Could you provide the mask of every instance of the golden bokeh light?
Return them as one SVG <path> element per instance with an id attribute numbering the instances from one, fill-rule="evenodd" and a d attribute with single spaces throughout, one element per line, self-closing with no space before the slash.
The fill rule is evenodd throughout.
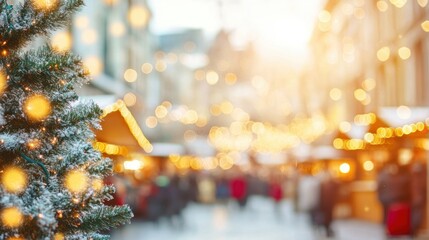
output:
<path id="1" fill-rule="evenodd" d="M 225 81 L 228 85 L 232 85 L 236 83 L 237 80 L 237 76 L 233 73 L 227 73 L 225 76 Z"/>
<path id="2" fill-rule="evenodd" d="M 89 18 L 86 16 L 82 15 L 77 17 L 76 16 L 75 23 L 76 27 L 82 29 L 87 28 L 89 25 Z"/>
<path id="3" fill-rule="evenodd" d="M 390 57 L 390 48 L 388 47 L 383 47 L 377 51 L 377 57 L 379 60 L 380 61 L 384 62 L 388 60 Z"/>
<path id="4" fill-rule="evenodd" d="M 329 22 L 331 20 L 331 16 L 330 12 L 326 11 L 327 10 L 323 10 L 319 13 L 318 17 L 319 21 L 325 23 Z"/>
<path id="5" fill-rule="evenodd" d="M 32 3 L 34 7 L 38 10 L 48 11 L 53 9 L 53 8 L 57 6 L 58 2 L 58 0 L 32 0 Z"/>
<path id="6" fill-rule="evenodd" d="M 99 75 L 103 72 L 103 64 L 100 58 L 99 58 L 95 56 L 90 56 L 92 57 L 88 57 L 83 60 L 84 67 L 88 70 L 90 75 L 93 77 L 95 77 Z"/>
<path id="7" fill-rule="evenodd" d="M 124 73 L 124 77 L 125 81 L 130 82 L 134 82 L 136 81 L 138 76 L 137 71 L 136 71 L 133 69 L 127 69 Z"/>
<path id="8" fill-rule="evenodd" d="M 15 207 L 10 207 L 3 209 L 1 212 L 1 219 L 2 223 L 5 227 L 12 228 L 16 228 L 21 226 L 23 222 L 24 218 L 23 215 L 19 209 Z"/>
<path id="9" fill-rule="evenodd" d="M 363 168 L 365 171 L 369 171 L 368 172 L 373 170 L 374 168 L 374 163 L 372 161 L 368 160 L 364 162 L 363 164 Z"/>
<path id="10" fill-rule="evenodd" d="M 129 10 L 128 15 L 128 20 L 132 27 L 137 28 L 141 28 L 145 27 L 148 21 L 149 17 L 149 11 L 145 7 L 137 5 L 133 5 Z"/>
<path id="11" fill-rule="evenodd" d="M 112 22 L 109 27 L 109 31 L 110 35 L 116 37 L 120 37 L 124 35 L 126 31 L 126 28 L 123 22 L 119 21 L 114 21 L 116 22 Z"/>
<path id="12" fill-rule="evenodd" d="M 25 240 L 25 239 L 21 237 L 14 236 L 12 237 L 7 238 L 7 240 Z"/>
<path id="13" fill-rule="evenodd" d="M 42 121 L 48 117 L 51 113 L 52 109 L 51 104 L 48 98 L 47 97 L 42 95 L 37 94 L 27 98 L 24 103 L 23 109 L 29 119 L 33 121 Z"/>
<path id="14" fill-rule="evenodd" d="M 401 105 L 403 106 L 399 106 L 396 111 L 397 114 L 400 119 L 409 119 L 411 116 L 411 111 L 409 107 L 405 106 Z"/>
<path id="15" fill-rule="evenodd" d="M 401 59 L 405 60 L 409 58 L 410 58 L 411 54 L 411 50 L 407 47 L 402 47 L 398 49 L 398 54 Z"/>
<path id="16" fill-rule="evenodd" d="M 342 92 L 341 90 L 337 88 L 332 88 L 334 89 L 331 89 L 329 94 L 331 99 L 335 101 L 337 101 L 341 99 L 342 97 Z"/>
<path id="17" fill-rule="evenodd" d="M 348 121 L 344 121 L 342 122 L 341 122 L 339 126 L 339 130 L 344 133 L 346 133 L 350 132 L 352 127 L 351 123 L 347 122 Z"/>
<path id="18" fill-rule="evenodd" d="M 356 89 L 354 92 L 354 97 L 359 101 L 363 101 L 367 98 L 367 94 L 364 90 L 359 88 L 360 89 Z"/>
<path id="19" fill-rule="evenodd" d="M 150 117 L 147 117 L 145 123 L 148 128 L 154 128 L 158 125 L 158 121 L 156 117 L 152 116 L 148 116 Z"/>
<path id="20" fill-rule="evenodd" d="M 27 185 L 27 176 L 25 172 L 21 169 L 16 167 L 10 167 L 5 169 L 1 175 L 1 182 L 3 187 L 7 192 L 14 193 L 20 193 L 24 191 Z"/>
<path id="21" fill-rule="evenodd" d="M 377 6 L 378 10 L 382 12 L 386 12 L 388 9 L 388 5 L 389 7 L 388 3 L 383 0 L 379 0 L 381 1 L 377 1 Z"/>
<path id="22" fill-rule="evenodd" d="M 417 0 L 418 4 L 423 8 L 427 6 L 428 2 L 428 0 Z"/>
<path id="23" fill-rule="evenodd" d="M 350 164 L 346 163 L 342 163 L 339 167 L 339 171 L 344 174 L 345 174 L 349 173 L 351 169 Z"/>
<path id="24" fill-rule="evenodd" d="M 421 23 L 421 27 L 425 32 L 429 32 L 429 20 L 425 20 L 425 21 Z"/>
<path id="25" fill-rule="evenodd" d="M 66 52 L 71 50 L 72 44 L 72 38 L 71 34 L 67 31 L 60 31 L 62 32 L 58 32 L 53 35 L 51 41 L 52 48 L 56 51 L 61 52 Z"/>
<path id="26" fill-rule="evenodd" d="M 209 85 L 214 85 L 218 82 L 219 78 L 219 76 L 216 72 L 212 71 L 208 71 L 210 72 L 207 72 L 206 76 L 206 80 Z"/>
<path id="27" fill-rule="evenodd" d="M 73 170 L 66 174 L 64 184 L 67 189 L 71 192 L 75 194 L 78 194 L 83 192 L 87 190 L 89 182 L 89 181 L 88 177 L 86 173 L 80 170 Z"/>
<path id="28" fill-rule="evenodd" d="M 56 233 L 54 236 L 54 240 L 64 240 L 65 238 L 65 237 L 63 233 Z"/>
<path id="29" fill-rule="evenodd" d="M 106 5 L 110 5 L 111 6 L 115 5 L 120 1 L 118 0 L 103 0 L 103 1 Z"/>
<path id="30" fill-rule="evenodd" d="M 402 8 L 407 2 L 407 0 L 390 0 L 390 1 L 394 6 L 398 8 Z"/>
<path id="31" fill-rule="evenodd" d="M 155 114 L 157 118 L 165 118 L 167 116 L 168 112 L 167 108 L 163 105 L 159 105 L 161 106 L 157 106 L 155 110 Z"/>
<path id="32" fill-rule="evenodd" d="M 98 179 L 93 179 L 92 182 L 92 186 L 93 190 L 97 191 L 101 191 L 104 185 L 103 180 L 101 179 L 96 178 Z"/>
<path id="33" fill-rule="evenodd" d="M 143 65 L 142 63 L 141 70 L 144 74 L 150 74 L 153 70 L 153 68 L 152 64 L 148 63 L 144 63 Z"/>
<path id="34" fill-rule="evenodd" d="M 0 95 L 3 94 L 7 87 L 7 77 L 4 70 L 0 70 Z"/>
<path id="35" fill-rule="evenodd" d="M 163 72 L 166 71 L 167 67 L 167 65 L 164 61 L 158 60 L 160 61 L 157 61 L 155 65 L 155 69 L 159 72 Z"/>
<path id="36" fill-rule="evenodd" d="M 124 95 L 124 98 L 123 98 L 126 105 L 126 106 L 130 107 L 135 105 L 137 101 L 137 98 L 135 94 L 130 92 Z"/>
<path id="37" fill-rule="evenodd" d="M 368 78 L 364 80 L 362 84 L 363 89 L 367 91 L 371 91 L 371 90 L 375 89 L 376 85 L 376 81 L 375 80 L 371 78 Z"/>

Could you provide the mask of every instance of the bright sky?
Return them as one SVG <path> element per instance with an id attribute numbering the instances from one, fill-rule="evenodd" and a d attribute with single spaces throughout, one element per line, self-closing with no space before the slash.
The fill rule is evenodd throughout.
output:
<path id="1" fill-rule="evenodd" d="M 325 0 L 223 0 L 223 7 L 221 12 L 218 4 L 219 0 L 150 0 L 149 2 L 154 14 L 154 18 L 152 22 L 151 29 L 156 33 L 168 32 L 172 29 L 183 28 L 202 28 L 208 35 L 216 33 L 222 27 L 234 31 L 233 40 L 236 45 L 244 44 L 250 39 L 255 40 L 256 44 L 262 51 L 268 55 L 283 58 L 303 58 L 307 52 L 307 43 L 312 33 L 317 16 Z"/>

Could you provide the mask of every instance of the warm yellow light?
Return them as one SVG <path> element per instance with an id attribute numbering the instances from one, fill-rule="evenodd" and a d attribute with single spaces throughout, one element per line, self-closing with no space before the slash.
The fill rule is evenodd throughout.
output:
<path id="1" fill-rule="evenodd" d="M 137 80 L 138 74 L 137 76 L 137 71 L 136 71 L 133 69 L 127 69 L 124 73 L 124 79 L 128 82 L 134 82 Z"/>
<path id="2" fill-rule="evenodd" d="M 159 106 L 157 106 L 155 110 L 155 114 L 157 118 L 163 118 L 167 116 L 168 112 L 167 108 L 165 106 L 161 105 Z"/>
<path id="3" fill-rule="evenodd" d="M 373 134 L 371 133 L 366 133 L 364 136 L 364 138 L 366 142 L 370 142 L 370 143 L 374 141 L 375 138 Z"/>
<path id="4" fill-rule="evenodd" d="M 88 45 L 93 44 L 97 42 L 97 37 L 98 39 L 97 32 L 93 29 L 85 29 L 82 34 L 81 37 L 81 39 L 83 43 Z"/>
<path id="5" fill-rule="evenodd" d="M 58 4 L 58 0 L 32 0 L 33 5 L 36 9 L 41 10 L 47 11 L 51 10 Z"/>
<path id="6" fill-rule="evenodd" d="M 130 107 L 135 105 L 137 101 L 137 98 L 135 94 L 130 92 L 124 95 L 124 101 L 126 105 Z"/>
<path id="7" fill-rule="evenodd" d="M 149 13 L 146 7 L 135 5 L 133 7 L 132 5 L 128 13 L 128 20 L 132 27 L 137 28 L 141 28 L 145 27 L 149 18 Z"/>
<path id="8" fill-rule="evenodd" d="M 210 109 L 210 113 L 214 116 L 218 116 L 222 113 L 221 109 L 219 105 L 213 105 Z"/>
<path id="9" fill-rule="evenodd" d="M 76 18 L 75 23 L 76 27 L 82 29 L 87 28 L 89 24 L 89 20 L 88 17 L 81 15 Z"/>
<path id="10" fill-rule="evenodd" d="M 371 98 L 368 94 L 367 97 L 362 101 L 360 102 L 364 105 L 369 105 L 371 102 Z"/>
<path id="11" fill-rule="evenodd" d="M 363 163 L 363 167 L 365 171 L 372 171 L 374 168 L 374 163 L 372 161 L 368 160 Z"/>
<path id="12" fill-rule="evenodd" d="M 342 121 L 344 122 L 341 122 L 339 126 L 339 130 L 344 133 L 349 133 L 347 132 L 351 131 L 351 127 L 352 127 L 350 123 L 346 121 Z"/>
<path id="13" fill-rule="evenodd" d="M 388 60 L 390 57 L 390 48 L 386 46 L 387 47 L 383 47 L 377 51 L 377 57 L 380 61 L 384 62 Z"/>
<path id="14" fill-rule="evenodd" d="M 10 207 L 3 209 L 1 212 L 1 219 L 4 226 L 10 228 L 16 228 L 22 225 L 23 221 L 23 216 L 21 212 L 18 208 L 14 207 Z"/>
<path id="15" fill-rule="evenodd" d="M 220 108 L 222 112 L 222 113 L 227 114 L 231 114 L 233 112 L 234 108 L 234 107 L 231 102 L 227 101 L 225 101 L 221 103 Z"/>
<path id="16" fill-rule="evenodd" d="M 411 116 L 411 111 L 409 107 L 405 106 L 399 106 L 396 111 L 397 114 L 399 118 L 404 119 L 409 119 Z"/>
<path id="17" fill-rule="evenodd" d="M 421 22 L 421 27 L 425 32 L 429 32 L 429 20 L 425 20 L 422 24 Z"/>
<path id="18" fill-rule="evenodd" d="M 139 160 L 135 159 L 134 160 L 124 161 L 124 169 L 129 170 L 138 170 L 143 168 L 144 166 L 143 162 Z"/>
<path id="19" fill-rule="evenodd" d="M 4 71 L 5 70 L 0 70 L 0 95 L 3 94 L 7 87 L 7 77 Z"/>
<path id="20" fill-rule="evenodd" d="M 326 11 L 327 10 L 323 10 L 319 13 L 318 17 L 319 21 L 325 23 L 329 22 L 331 20 L 331 16 L 330 12 Z"/>
<path id="21" fill-rule="evenodd" d="M 23 109 L 29 119 L 33 121 L 42 121 L 48 117 L 51 113 L 51 104 L 48 98 L 42 95 L 37 94 L 29 97 L 25 100 Z"/>
<path id="22" fill-rule="evenodd" d="M 93 190 L 97 191 L 101 191 L 104 185 L 103 180 L 101 179 L 95 178 L 97 179 L 93 179 L 92 182 L 92 186 Z"/>
<path id="23" fill-rule="evenodd" d="M 347 163 L 342 163 L 339 168 L 340 172 L 344 174 L 346 174 L 350 172 L 351 168 L 349 164 Z"/>
<path id="24" fill-rule="evenodd" d="M 72 38 L 69 32 L 65 31 L 61 31 L 54 34 L 51 40 L 51 43 L 52 47 L 55 51 L 62 52 L 70 51 L 70 50 L 72 46 Z"/>
<path id="25" fill-rule="evenodd" d="M 367 98 L 367 94 L 364 90 L 359 88 L 360 89 L 356 89 L 354 92 L 354 97 L 359 101 L 363 101 Z"/>
<path id="26" fill-rule="evenodd" d="M 426 7 L 427 3 L 428 5 L 428 0 L 417 0 L 418 4 L 423 8 Z"/>
<path id="27" fill-rule="evenodd" d="M 103 2 L 107 5 L 108 5 L 112 6 L 117 4 L 119 1 L 120 0 L 104 0 Z"/>
<path id="28" fill-rule="evenodd" d="M 375 89 L 376 85 L 376 81 L 375 80 L 371 78 L 368 78 L 364 80 L 362 84 L 363 89 L 367 91 L 371 91 L 371 90 Z"/>
<path id="29" fill-rule="evenodd" d="M 219 76 L 216 72 L 212 71 L 208 71 L 206 75 L 206 79 L 207 83 L 211 85 L 215 85 L 218 81 L 219 80 Z"/>
<path id="30" fill-rule="evenodd" d="M 7 240 L 26 240 L 24 238 L 20 237 L 19 237 L 14 236 L 12 237 L 7 238 Z"/>
<path id="31" fill-rule="evenodd" d="M 199 81 L 204 80 L 204 79 L 206 75 L 206 73 L 202 70 L 196 70 L 194 73 L 194 78 Z"/>
<path id="32" fill-rule="evenodd" d="M 64 240 L 65 239 L 64 234 L 60 233 L 56 233 L 54 236 L 54 240 Z"/>
<path id="33" fill-rule="evenodd" d="M 233 73 L 227 73 L 225 76 L 225 81 L 228 85 L 232 85 L 236 83 L 237 80 L 237 76 Z"/>
<path id="34" fill-rule="evenodd" d="M 332 88 L 334 89 L 331 89 L 329 94 L 331 99 L 335 101 L 336 101 L 340 100 L 342 96 L 342 92 L 341 90 L 337 88 Z"/>
<path id="35" fill-rule="evenodd" d="M 344 141 L 342 139 L 338 138 L 336 138 L 335 140 L 334 138 L 333 144 L 334 148 L 339 149 L 343 149 L 344 147 Z"/>
<path id="36" fill-rule="evenodd" d="M 407 2 L 407 0 L 390 0 L 390 1 L 394 6 L 398 8 L 402 8 Z"/>
<path id="37" fill-rule="evenodd" d="M 153 68 L 152 64 L 148 63 L 144 63 L 143 65 L 142 63 L 141 70 L 144 74 L 150 74 L 153 70 Z"/>
<path id="38" fill-rule="evenodd" d="M 158 61 L 157 61 L 155 65 L 155 69 L 159 72 L 163 72 L 166 71 L 167 67 L 167 65 L 164 61 L 160 60 Z"/>
<path id="39" fill-rule="evenodd" d="M 78 170 L 73 170 L 66 174 L 64 183 L 66 188 L 71 192 L 75 194 L 78 194 L 84 192 L 88 188 L 89 180 L 87 175 L 85 172 Z"/>
<path id="40" fill-rule="evenodd" d="M 89 72 L 92 77 L 95 77 L 101 74 L 103 70 L 103 64 L 99 57 L 93 56 L 89 57 L 88 57 L 83 60 L 83 63 L 85 67 Z"/>
<path id="41" fill-rule="evenodd" d="M 27 184 L 27 176 L 25 172 L 22 169 L 14 167 L 9 167 L 4 170 L 1 176 L 1 181 L 2 185 L 7 192 L 16 193 L 20 193 L 25 190 L 25 188 Z"/>
<path id="42" fill-rule="evenodd" d="M 398 49 L 398 54 L 400 58 L 404 60 L 408 59 L 411 55 L 411 50 L 407 47 L 402 47 Z"/>
<path id="43" fill-rule="evenodd" d="M 109 32 L 112 36 L 116 37 L 120 37 L 124 35 L 126 31 L 125 25 L 120 21 L 116 21 L 112 23 L 111 23 L 109 27 Z"/>
<path id="44" fill-rule="evenodd" d="M 157 118 L 153 116 L 149 116 L 148 119 L 147 117 L 145 122 L 147 127 L 151 128 L 155 128 L 158 124 L 158 122 Z"/>
<path id="45" fill-rule="evenodd" d="M 379 1 L 377 1 L 377 7 L 379 11 L 384 12 L 388 10 L 388 5 L 385 1 L 381 0 Z"/>

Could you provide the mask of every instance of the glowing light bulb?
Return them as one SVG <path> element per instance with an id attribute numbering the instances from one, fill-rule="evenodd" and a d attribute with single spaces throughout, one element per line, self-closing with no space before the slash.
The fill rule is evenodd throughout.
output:
<path id="1" fill-rule="evenodd" d="M 88 185 L 88 179 L 87 174 L 82 171 L 78 170 L 74 170 L 72 171 L 71 171 L 66 175 L 64 184 L 69 191 L 76 194 L 84 192 L 87 189 Z"/>
<path id="2" fill-rule="evenodd" d="M 342 163 L 339 168 L 340 172 L 345 174 L 350 172 L 351 168 L 349 164 L 347 163 Z"/>
<path id="3" fill-rule="evenodd" d="M 5 169 L 2 175 L 1 176 L 1 182 L 5 190 L 12 193 L 21 193 L 25 188 L 27 184 L 27 176 L 25 172 L 22 169 L 14 167 L 10 167 L 10 168 Z"/>
<path id="4" fill-rule="evenodd" d="M 65 31 L 63 31 L 55 34 L 52 38 L 51 43 L 52 47 L 55 51 L 62 52 L 66 52 L 70 50 L 72 46 L 72 38 L 69 32 Z"/>
<path id="5" fill-rule="evenodd" d="M 141 6 L 135 5 L 131 7 L 128 13 L 128 20 L 133 28 L 141 28 L 145 27 L 149 18 L 149 14 L 148 10 L 145 7 Z"/>
<path id="6" fill-rule="evenodd" d="M 12 228 L 16 228 L 22 225 L 23 221 L 23 216 L 21 212 L 18 208 L 14 207 L 10 207 L 2 210 L 1 215 L 1 220 L 4 226 L 7 227 Z"/>
<path id="7" fill-rule="evenodd" d="M 4 71 L 5 70 L 0 70 L 0 95 L 6 90 L 7 86 L 7 77 Z"/>
<path id="8" fill-rule="evenodd" d="M 42 95 L 37 94 L 32 96 L 31 96 L 25 100 L 24 105 L 24 109 L 23 109 L 29 119 L 33 121 L 42 121 L 48 117 L 50 115 L 51 111 L 51 104 L 48 98 Z"/>
<path id="9" fill-rule="evenodd" d="M 34 7 L 39 10 L 48 11 L 53 9 L 58 4 L 58 0 L 33 0 L 32 2 Z"/>

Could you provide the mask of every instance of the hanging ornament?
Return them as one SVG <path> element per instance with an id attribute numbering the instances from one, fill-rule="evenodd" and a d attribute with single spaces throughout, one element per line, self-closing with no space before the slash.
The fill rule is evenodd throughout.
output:
<path id="1" fill-rule="evenodd" d="M 7 87 L 7 77 L 4 71 L 5 70 L 0 70 L 0 95 L 3 94 Z"/>
<path id="2" fill-rule="evenodd" d="M 54 7 L 56 7 L 58 3 L 58 0 L 32 0 L 33 6 L 38 10 L 44 11 L 48 11 L 54 9 Z"/>
<path id="3" fill-rule="evenodd" d="M 10 208 L 6 208 L 1 211 L 1 216 L 0 216 L 2 224 L 6 227 L 11 228 L 16 228 L 22 225 L 23 221 L 23 216 L 21 212 L 18 208 L 14 207 L 8 207 Z"/>
<path id="4" fill-rule="evenodd" d="M 78 194 L 83 192 L 87 190 L 88 184 L 88 178 L 85 172 L 78 170 L 73 170 L 66 174 L 64 183 L 66 188 L 71 192 L 75 194 Z"/>
<path id="5" fill-rule="evenodd" d="M 4 170 L 1 176 L 1 182 L 3 187 L 7 192 L 14 193 L 20 193 L 25 190 L 27 183 L 27 176 L 25 172 L 21 169 L 16 167 L 9 167 Z"/>
<path id="6" fill-rule="evenodd" d="M 51 104 L 48 98 L 42 95 L 37 94 L 27 98 L 24 103 L 24 111 L 29 119 L 33 121 L 42 121 L 48 117 L 50 115 L 51 111 Z"/>

